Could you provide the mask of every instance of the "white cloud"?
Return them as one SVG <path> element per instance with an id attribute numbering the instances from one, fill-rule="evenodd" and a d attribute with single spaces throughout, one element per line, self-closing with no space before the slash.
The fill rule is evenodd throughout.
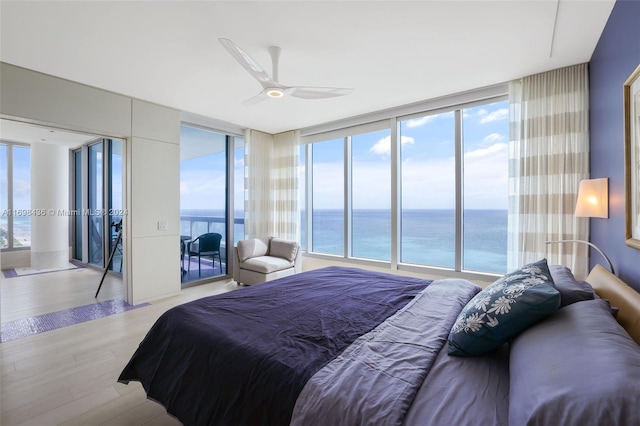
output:
<path id="1" fill-rule="evenodd" d="M 190 190 L 188 182 L 184 181 L 180 181 L 180 193 L 181 195 L 185 195 L 190 193 Z"/>
<path id="2" fill-rule="evenodd" d="M 410 128 L 417 127 L 424 125 L 438 118 L 443 117 L 450 117 L 454 115 L 454 111 L 450 111 L 445 113 L 435 114 L 413 119 L 406 121 L 406 125 Z"/>
<path id="3" fill-rule="evenodd" d="M 181 170 L 180 183 L 180 205 L 181 209 L 223 209 L 226 203 L 225 199 L 226 187 L 226 177 L 223 172 L 199 169 Z"/>
<path id="4" fill-rule="evenodd" d="M 476 209 L 507 209 L 508 155 L 508 145 L 504 143 L 496 143 L 488 147 L 479 149 L 466 153 L 464 157 L 464 166 L 465 180 L 464 184 L 465 200 L 465 208 Z M 453 209 L 455 205 L 455 186 L 454 182 L 455 165 L 452 157 L 442 159 L 420 160 L 413 159 L 404 161 L 402 165 L 402 180 L 403 208 L 412 209 Z"/>
<path id="5" fill-rule="evenodd" d="M 402 166 L 402 206 L 406 209 L 451 209 L 455 207 L 455 163 L 452 157 L 438 159 L 420 160 L 414 159 L 403 161 Z"/>
<path id="6" fill-rule="evenodd" d="M 507 119 L 509 115 L 509 110 L 506 108 L 502 108 L 489 113 L 483 109 L 482 109 L 477 113 L 480 118 L 480 123 L 485 124 L 491 122 Z"/>
<path id="7" fill-rule="evenodd" d="M 483 142 L 487 143 L 491 143 L 500 142 L 504 140 L 504 136 L 498 133 L 492 133 L 483 138 Z"/>
<path id="8" fill-rule="evenodd" d="M 407 127 L 412 128 L 421 126 L 429 122 L 434 120 L 437 116 L 435 115 L 428 115 L 430 116 L 426 116 L 414 119 L 408 120 L 406 123 Z"/>
<path id="9" fill-rule="evenodd" d="M 23 193 L 30 194 L 31 188 L 30 182 L 26 180 L 20 179 L 15 179 L 14 182 L 14 194 L 17 193 Z"/>
<path id="10" fill-rule="evenodd" d="M 485 159 L 489 157 L 493 157 L 497 154 L 506 156 L 507 150 L 507 143 L 496 143 L 488 147 L 479 149 L 465 153 L 464 157 L 465 161 L 479 159 Z"/>
<path id="11" fill-rule="evenodd" d="M 464 157 L 464 163 L 465 181 L 464 185 L 465 195 L 465 208 L 474 209 L 507 209 L 508 183 L 508 143 L 496 143 L 490 146 L 466 153 Z"/>
<path id="12" fill-rule="evenodd" d="M 368 150 L 372 153 L 379 155 L 390 155 L 390 145 L 391 137 L 390 135 L 381 139 Z M 411 137 L 405 136 L 401 136 L 401 145 L 409 144 L 413 144 L 415 140 Z"/>

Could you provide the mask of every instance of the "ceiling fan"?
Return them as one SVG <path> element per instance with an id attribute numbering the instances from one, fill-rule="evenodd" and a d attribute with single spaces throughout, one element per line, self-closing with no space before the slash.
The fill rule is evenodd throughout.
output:
<path id="1" fill-rule="evenodd" d="M 261 85 L 263 89 L 259 94 L 242 102 L 243 106 L 251 105 L 269 98 L 280 98 L 286 96 L 291 96 L 306 99 L 319 99 L 336 97 L 346 95 L 352 92 L 353 89 L 344 88 L 322 87 L 294 86 L 287 86 L 283 85 L 278 82 L 278 62 L 281 49 L 275 45 L 268 48 L 272 61 L 273 71 L 270 77 L 261 66 L 252 58 L 232 41 L 225 38 L 220 38 L 219 41 L 240 65 L 252 75 Z"/>

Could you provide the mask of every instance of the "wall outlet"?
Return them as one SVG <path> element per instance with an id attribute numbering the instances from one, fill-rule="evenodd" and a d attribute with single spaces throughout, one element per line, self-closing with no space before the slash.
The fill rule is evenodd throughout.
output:
<path id="1" fill-rule="evenodd" d="M 168 222 L 165 220 L 161 220 L 160 222 L 159 220 L 157 224 L 159 232 L 160 231 L 167 231 L 168 229 Z"/>

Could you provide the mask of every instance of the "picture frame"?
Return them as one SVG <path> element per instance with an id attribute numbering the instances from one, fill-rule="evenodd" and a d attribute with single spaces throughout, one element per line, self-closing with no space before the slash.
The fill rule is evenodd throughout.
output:
<path id="1" fill-rule="evenodd" d="M 626 226 L 626 245 L 640 250 L 640 63 L 623 84 L 624 109 L 625 166 Z"/>

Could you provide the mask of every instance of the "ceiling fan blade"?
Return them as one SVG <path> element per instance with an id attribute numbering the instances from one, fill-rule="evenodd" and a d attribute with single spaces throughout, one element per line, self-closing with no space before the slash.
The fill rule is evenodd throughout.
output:
<path id="1" fill-rule="evenodd" d="M 346 88 L 316 87 L 310 87 L 294 86 L 287 91 L 290 96 L 306 99 L 319 99 L 337 97 L 346 95 L 352 92 L 354 89 Z"/>
<path id="2" fill-rule="evenodd" d="M 264 88 L 278 85 L 273 80 L 259 64 L 231 40 L 223 38 L 219 38 L 218 40 L 240 65 L 248 71 Z"/>
<path id="3" fill-rule="evenodd" d="M 241 104 L 243 107 L 250 106 L 268 99 L 268 97 L 265 93 L 264 91 L 263 91 L 259 93 L 259 94 L 244 101 Z"/>

